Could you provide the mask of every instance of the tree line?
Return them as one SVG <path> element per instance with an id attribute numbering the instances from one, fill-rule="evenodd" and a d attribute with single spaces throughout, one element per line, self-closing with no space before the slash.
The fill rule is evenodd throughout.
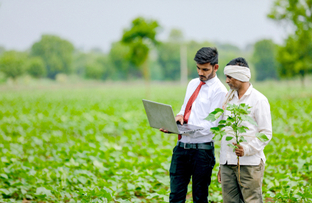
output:
<path id="1" fill-rule="evenodd" d="M 87 52 L 78 49 L 69 41 L 53 35 L 42 35 L 41 39 L 33 44 L 28 51 L 21 52 L 0 48 L 0 70 L 6 77 L 15 79 L 24 74 L 28 74 L 36 78 L 46 78 L 55 79 L 58 74 L 76 74 L 82 78 L 102 80 L 132 80 L 144 78 L 146 80 L 181 80 L 181 56 L 186 58 L 187 72 L 187 78 L 198 77 L 193 58 L 197 50 L 206 46 L 214 46 L 218 48 L 220 73 L 229 60 L 239 56 L 245 57 L 254 71 L 254 79 L 260 81 L 271 79 L 277 80 L 284 77 L 292 77 L 299 75 L 303 82 L 305 75 L 312 73 L 312 10 L 311 1 L 287 0 L 276 0 L 268 17 L 278 22 L 283 22 L 295 28 L 282 45 L 278 45 L 269 39 L 260 40 L 248 46 L 243 50 L 232 44 L 205 41 L 201 42 L 184 40 L 183 33 L 177 29 L 172 29 L 167 39 L 163 41 L 156 40 L 160 26 L 157 21 L 140 17 L 134 19 L 129 27 L 124 29 L 121 40 L 112 43 L 109 52 L 105 53 L 98 49 L 93 49 Z M 183 46 L 187 51 L 183 56 L 180 54 Z"/>
<path id="2" fill-rule="evenodd" d="M 217 46 L 219 53 L 219 61 L 221 70 L 232 58 L 243 55 L 249 57 L 257 70 L 258 66 L 261 71 L 257 74 L 257 80 L 263 80 L 271 78 L 277 79 L 275 53 L 276 45 L 270 40 L 263 40 L 256 43 L 254 47 L 254 54 L 249 50 L 242 50 L 235 46 L 230 44 L 214 43 L 206 41 L 202 42 L 190 41 L 184 42 L 177 40 L 183 34 L 178 30 L 173 29 L 167 41 L 157 42 L 152 48 L 137 43 L 130 45 L 121 41 L 112 43 L 110 51 L 105 53 L 98 49 L 94 49 L 88 52 L 84 52 L 76 49 L 72 43 L 57 36 L 49 35 L 43 35 L 39 41 L 33 44 L 29 50 L 24 52 L 20 52 L 13 50 L 8 51 L 3 48 L 0 51 L 0 70 L 6 77 L 14 79 L 24 74 L 28 74 L 35 78 L 46 78 L 55 79 L 56 75 L 60 73 L 67 74 L 76 74 L 82 78 L 104 80 L 131 80 L 143 78 L 149 78 L 153 80 L 180 80 L 180 52 L 182 44 L 187 50 L 186 58 L 187 56 L 188 77 L 192 78 L 197 76 L 195 65 L 193 58 L 198 49 L 205 46 Z M 140 40 L 142 44 L 144 40 Z M 144 63 L 145 67 L 141 67 Z"/>

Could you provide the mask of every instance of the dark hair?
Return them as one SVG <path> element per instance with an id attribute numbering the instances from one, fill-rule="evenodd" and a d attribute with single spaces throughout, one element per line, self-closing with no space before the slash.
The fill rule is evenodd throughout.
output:
<path id="1" fill-rule="evenodd" d="M 194 59 L 198 64 L 202 64 L 209 63 L 212 65 L 218 64 L 218 53 L 217 48 L 213 47 L 214 48 L 208 47 L 204 47 L 197 51 L 197 52 Z"/>
<path id="2" fill-rule="evenodd" d="M 249 68 L 247 61 L 242 57 L 237 57 L 239 58 L 236 58 L 230 61 L 227 65 L 236 65 L 245 67 Z"/>

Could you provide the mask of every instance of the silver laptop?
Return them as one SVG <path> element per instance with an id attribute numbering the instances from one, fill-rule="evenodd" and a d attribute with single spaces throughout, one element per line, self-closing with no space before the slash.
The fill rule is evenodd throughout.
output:
<path id="1" fill-rule="evenodd" d="M 149 123 L 151 127 L 159 129 L 162 128 L 172 133 L 179 134 L 191 133 L 197 131 L 204 129 L 201 127 L 189 124 L 185 124 L 181 125 L 176 123 L 173 111 L 171 106 L 169 105 L 164 104 L 151 101 L 143 99 L 142 101 L 143 101 L 144 106 L 148 119 Z"/>

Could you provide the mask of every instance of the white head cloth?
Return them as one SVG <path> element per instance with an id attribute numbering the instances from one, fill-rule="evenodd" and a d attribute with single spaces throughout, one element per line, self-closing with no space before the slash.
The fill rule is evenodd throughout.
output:
<path id="1" fill-rule="evenodd" d="M 240 66 L 236 65 L 229 65 L 224 68 L 224 74 L 229 76 L 242 82 L 247 82 L 250 80 L 251 76 L 250 69 L 247 67 Z M 228 102 L 231 101 L 234 95 L 235 90 L 231 90 L 227 93 L 225 101 L 223 104 L 223 109 L 225 109 Z"/>
<path id="2" fill-rule="evenodd" d="M 232 77 L 233 78 L 238 80 L 242 82 L 248 82 L 250 80 L 251 76 L 250 69 L 247 67 L 240 66 L 236 65 L 229 65 L 224 68 L 224 74 Z"/>

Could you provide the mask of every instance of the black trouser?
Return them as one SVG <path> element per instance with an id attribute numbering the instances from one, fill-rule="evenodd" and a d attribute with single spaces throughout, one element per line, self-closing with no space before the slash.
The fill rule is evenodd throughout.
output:
<path id="1" fill-rule="evenodd" d="M 169 199 L 170 203 L 183 203 L 186 201 L 187 187 L 190 181 L 192 175 L 192 187 L 193 203 L 208 203 L 208 187 L 211 181 L 211 176 L 212 170 L 215 164 L 214 149 L 209 150 L 199 149 L 185 149 L 181 147 L 176 146 L 173 151 L 172 159 L 170 169 L 170 187 L 171 191 Z"/>

